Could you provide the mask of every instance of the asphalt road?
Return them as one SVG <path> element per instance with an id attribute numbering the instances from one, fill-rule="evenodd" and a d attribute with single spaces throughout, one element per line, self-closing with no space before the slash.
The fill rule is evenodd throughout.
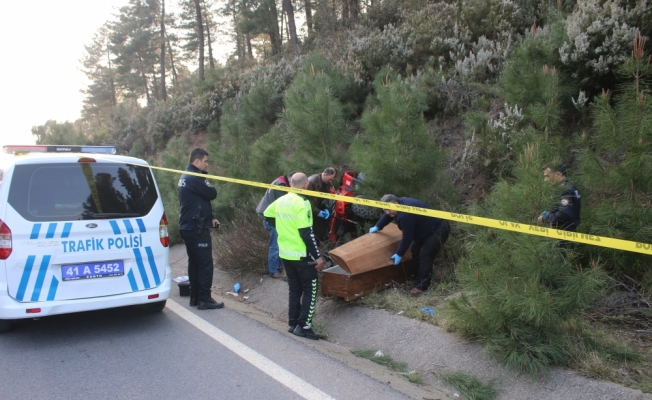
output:
<path id="1" fill-rule="evenodd" d="M 379 382 L 314 349 L 314 343 L 271 328 L 229 307 L 219 310 L 199 311 L 187 305 L 187 299 L 176 296 L 168 301 L 168 306 L 162 313 L 150 314 L 134 307 L 49 317 L 38 320 L 21 320 L 14 331 L 0 335 L 0 399 L 181 399 L 190 398 L 213 399 L 312 399 L 327 398 L 350 399 L 399 399 L 407 397 L 384 383 Z"/>

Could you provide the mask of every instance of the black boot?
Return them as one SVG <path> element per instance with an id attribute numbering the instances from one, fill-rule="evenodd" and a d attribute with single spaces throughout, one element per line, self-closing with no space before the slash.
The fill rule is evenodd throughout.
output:
<path id="1" fill-rule="evenodd" d="M 216 309 L 220 309 L 224 307 L 224 303 L 220 302 L 216 302 L 214 299 L 210 298 L 209 300 L 203 301 L 199 301 L 198 308 L 200 310 Z"/>

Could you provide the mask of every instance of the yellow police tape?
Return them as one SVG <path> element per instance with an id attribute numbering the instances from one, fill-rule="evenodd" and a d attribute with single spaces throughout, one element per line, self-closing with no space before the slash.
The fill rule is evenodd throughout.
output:
<path id="1" fill-rule="evenodd" d="M 238 179 L 178 170 L 148 165 L 152 169 L 182 174 L 192 175 L 209 179 L 275 190 L 298 193 L 308 196 L 323 198 L 331 200 L 339 200 L 360 205 L 384 209 L 389 209 L 432 217 L 469 224 L 540 236 L 615 249 L 652 255 L 652 244 L 631 241 L 575 232 L 571 232 L 539 226 L 461 214 L 401 205 L 356 197 L 352 197 L 292 188 Z M 142 164 L 133 164 L 142 166 Z"/>

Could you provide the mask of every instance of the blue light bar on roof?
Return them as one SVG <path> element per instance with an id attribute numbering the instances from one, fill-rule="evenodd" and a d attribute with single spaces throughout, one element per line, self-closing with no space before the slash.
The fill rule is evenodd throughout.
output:
<path id="1" fill-rule="evenodd" d="M 58 153 L 80 153 L 115 154 L 117 149 L 113 146 L 89 146 L 47 145 L 7 145 L 3 147 L 3 152 L 10 154 L 41 153 L 47 152 Z"/>

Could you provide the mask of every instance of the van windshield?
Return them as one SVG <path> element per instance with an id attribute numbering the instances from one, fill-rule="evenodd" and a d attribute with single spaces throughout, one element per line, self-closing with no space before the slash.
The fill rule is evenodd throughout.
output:
<path id="1" fill-rule="evenodd" d="M 159 197 L 149 168 L 119 163 L 75 163 L 73 164 L 45 164 L 17 165 L 12 177 L 8 202 L 22 217 L 29 221 L 66 221 L 145 216 L 150 212 Z"/>

